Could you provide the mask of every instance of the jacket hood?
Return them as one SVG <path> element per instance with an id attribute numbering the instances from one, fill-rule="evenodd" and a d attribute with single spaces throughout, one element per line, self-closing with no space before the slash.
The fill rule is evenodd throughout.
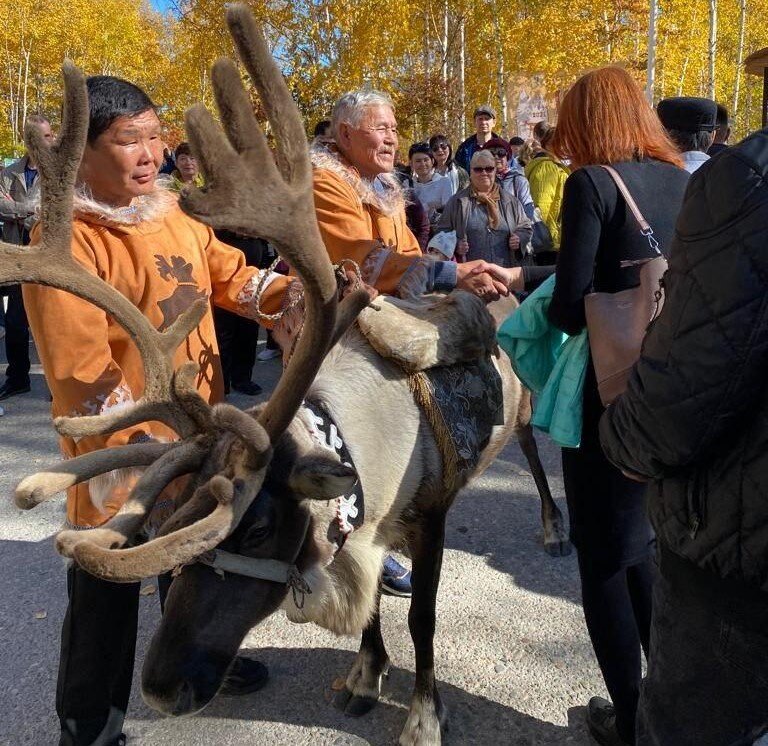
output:
<path id="1" fill-rule="evenodd" d="M 153 224 L 157 224 L 178 207 L 177 195 L 159 185 L 154 191 L 147 195 L 135 198 L 129 207 L 115 207 L 97 201 L 86 187 L 80 187 L 75 194 L 73 206 L 75 217 L 89 223 L 93 223 L 129 232 L 133 232 L 144 227 L 149 228 Z"/>
<path id="2" fill-rule="evenodd" d="M 402 186 L 393 173 L 382 173 L 376 178 L 385 188 L 377 190 L 373 181 L 365 178 L 339 154 L 324 147 L 313 147 L 310 152 L 313 168 L 331 171 L 349 185 L 365 205 L 370 205 L 384 215 L 391 217 L 403 210 L 406 205 Z"/>

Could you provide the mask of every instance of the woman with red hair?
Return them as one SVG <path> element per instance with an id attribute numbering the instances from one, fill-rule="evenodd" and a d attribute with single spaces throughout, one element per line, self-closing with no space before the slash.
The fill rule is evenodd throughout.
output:
<path id="1" fill-rule="evenodd" d="M 569 161 L 573 171 L 565 183 L 562 205 L 561 240 L 554 293 L 548 313 L 551 323 L 570 334 L 578 334 L 585 326 L 584 296 L 593 291 L 616 292 L 639 285 L 639 268 L 622 264 L 655 256 L 610 174 L 601 165 L 611 165 L 617 171 L 651 227 L 663 253 L 669 249 L 688 178 L 679 155 L 634 79 L 622 68 L 608 67 L 592 71 L 579 79 L 564 97 L 550 149 L 558 157 Z M 604 410 L 599 397 L 594 369 L 590 358 L 584 386 L 582 439 L 579 448 L 562 449 L 564 484 L 569 511 L 572 543 L 577 547 L 586 625 L 612 702 L 596 696 L 590 700 L 587 717 L 590 731 L 599 744 L 634 744 L 635 719 L 641 680 L 641 651 L 648 651 L 652 587 L 655 575 L 653 532 L 645 513 L 644 486 L 625 477 L 603 455 L 598 436 L 598 422 Z"/>

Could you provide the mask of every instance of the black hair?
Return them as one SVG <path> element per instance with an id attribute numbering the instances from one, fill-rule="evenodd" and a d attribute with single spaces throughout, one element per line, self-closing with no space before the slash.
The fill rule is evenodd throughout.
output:
<path id="1" fill-rule="evenodd" d="M 447 144 L 449 153 L 445 166 L 447 170 L 450 170 L 453 164 L 453 152 L 451 144 L 447 136 L 443 134 L 439 133 L 432 136 L 429 140 L 429 144 L 430 150 L 434 151 L 438 145 Z"/>
<path id="2" fill-rule="evenodd" d="M 712 144 L 714 137 L 714 133 L 710 131 L 700 131 L 694 132 L 669 129 L 667 131 L 670 137 L 681 152 L 694 151 L 706 152 Z"/>
<path id="3" fill-rule="evenodd" d="M 182 142 L 176 147 L 175 154 L 174 153 L 176 159 L 181 155 L 186 155 L 194 157 L 190 144 L 187 142 Z"/>
<path id="4" fill-rule="evenodd" d="M 525 143 L 524 139 L 518 136 L 514 136 L 509 139 L 509 145 L 516 146 L 521 146 L 525 144 Z"/>
<path id="5" fill-rule="evenodd" d="M 87 79 L 87 86 L 89 105 L 88 143 L 92 143 L 111 126 L 114 121 L 121 117 L 133 117 L 150 110 L 156 111 L 157 107 L 143 90 L 137 86 L 125 80 L 111 76 L 92 76 Z"/>
<path id="6" fill-rule="evenodd" d="M 716 134 L 720 139 L 721 143 L 727 140 L 728 131 L 730 123 L 728 109 L 723 104 L 717 103 L 716 126 Z"/>
<path id="7" fill-rule="evenodd" d="M 408 157 L 409 161 L 415 154 L 425 154 L 429 156 L 434 167 L 436 160 L 428 142 L 419 142 L 413 144 L 409 149 Z"/>
<path id="8" fill-rule="evenodd" d="M 314 130 L 313 137 L 328 136 L 330 132 L 332 125 L 331 120 L 325 119 L 318 122 L 315 126 Z"/>

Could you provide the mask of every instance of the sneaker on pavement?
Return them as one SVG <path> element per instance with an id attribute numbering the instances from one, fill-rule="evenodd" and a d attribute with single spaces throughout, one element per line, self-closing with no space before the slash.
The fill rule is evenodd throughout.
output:
<path id="1" fill-rule="evenodd" d="M 0 388 L 0 400 L 4 400 L 12 396 L 30 392 L 31 388 L 29 383 L 23 384 L 22 385 L 16 384 L 6 381 Z"/>
<path id="2" fill-rule="evenodd" d="M 256 356 L 257 360 L 263 362 L 268 361 L 281 356 L 282 352 L 278 349 L 274 349 L 266 348 L 261 351 Z"/>
<path id="3" fill-rule="evenodd" d="M 590 699 L 587 708 L 587 725 L 591 735 L 600 746 L 629 746 L 628 742 L 622 739 L 617 730 L 615 708 L 609 701 L 601 697 L 595 696 Z"/>
<path id="4" fill-rule="evenodd" d="M 236 696 L 248 694 L 258 691 L 265 686 L 269 678 L 268 668 L 262 663 L 253 659 L 242 656 L 237 656 L 221 687 L 219 694 L 226 696 Z"/>
<path id="5" fill-rule="evenodd" d="M 401 597 L 410 597 L 412 592 L 411 583 L 411 572 L 404 567 L 396 560 L 391 555 L 387 555 L 384 560 L 381 582 L 382 588 L 382 592 L 386 594 Z"/>

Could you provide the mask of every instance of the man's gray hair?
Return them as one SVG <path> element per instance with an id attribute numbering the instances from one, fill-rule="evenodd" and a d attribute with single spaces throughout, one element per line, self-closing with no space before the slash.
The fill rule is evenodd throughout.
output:
<path id="1" fill-rule="evenodd" d="M 357 127 L 362 119 L 364 110 L 368 107 L 375 106 L 385 106 L 395 110 L 391 99 L 387 94 L 373 90 L 357 90 L 348 92 L 341 96 L 334 106 L 331 118 L 331 130 L 333 137 L 337 139 L 339 125 L 346 123 Z"/>
<path id="2" fill-rule="evenodd" d="M 45 124 L 51 124 L 47 117 L 41 114 L 33 114 L 29 115 L 25 121 L 25 123 L 38 125 Z"/>

